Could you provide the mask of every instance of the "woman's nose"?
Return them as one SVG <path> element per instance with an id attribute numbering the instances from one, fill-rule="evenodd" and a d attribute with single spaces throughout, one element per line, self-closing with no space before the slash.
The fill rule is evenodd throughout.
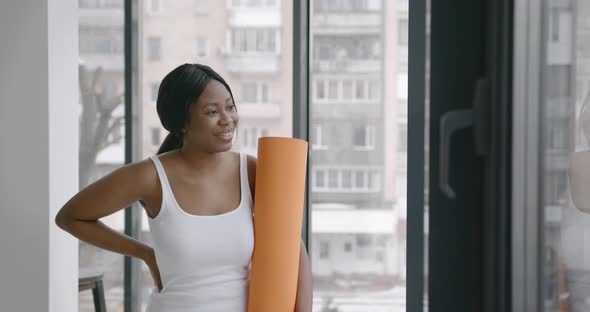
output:
<path id="1" fill-rule="evenodd" d="M 220 124 L 224 125 L 231 124 L 233 121 L 230 115 L 225 113 L 223 115 L 222 113 L 220 120 Z"/>

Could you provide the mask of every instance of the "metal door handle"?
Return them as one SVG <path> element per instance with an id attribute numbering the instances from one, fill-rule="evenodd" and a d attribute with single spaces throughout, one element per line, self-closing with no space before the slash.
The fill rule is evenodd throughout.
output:
<path id="1" fill-rule="evenodd" d="M 456 195 L 449 182 L 450 152 L 451 137 L 454 132 L 472 125 L 473 123 L 473 114 L 472 110 L 458 110 L 445 113 L 441 118 L 440 123 L 440 133 L 439 156 L 439 187 L 444 194 L 450 198 L 455 198 Z"/>
<path id="2" fill-rule="evenodd" d="M 490 146 L 490 101 L 489 84 L 486 79 L 480 79 L 477 81 L 473 101 L 473 109 L 457 110 L 448 112 L 443 115 L 440 120 L 439 167 L 439 187 L 442 193 L 453 200 L 456 196 L 456 194 L 449 182 L 450 174 L 450 162 L 451 140 L 452 135 L 456 131 L 470 126 L 474 126 L 474 139 L 477 155 L 488 155 Z"/>

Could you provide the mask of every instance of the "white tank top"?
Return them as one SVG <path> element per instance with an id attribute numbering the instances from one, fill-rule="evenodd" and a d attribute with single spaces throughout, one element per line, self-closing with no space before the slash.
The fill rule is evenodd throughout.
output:
<path id="1" fill-rule="evenodd" d="M 163 288 L 161 292 L 155 290 L 151 295 L 147 308 L 147 312 L 246 312 L 247 305 L 250 265 L 254 244 L 254 236 L 252 214 L 252 198 L 248 180 L 246 155 L 240 152 L 240 187 L 241 197 L 239 206 L 232 211 L 218 215 L 204 216 L 190 214 L 180 208 L 174 196 L 160 160 L 155 156 L 150 158 L 155 164 L 162 187 L 162 205 L 159 213 L 154 219 L 148 218 L 154 244 L 155 253 L 161 276 Z"/>

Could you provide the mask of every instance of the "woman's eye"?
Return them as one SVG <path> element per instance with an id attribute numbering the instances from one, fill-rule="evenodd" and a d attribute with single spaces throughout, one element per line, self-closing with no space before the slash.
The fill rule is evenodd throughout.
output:
<path id="1" fill-rule="evenodd" d="M 236 106 L 234 105 L 232 105 L 228 107 L 229 112 L 230 111 L 234 111 L 236 108 Z"/>
<path id="2" fill-rule="evenodd" d="M 208 113 L 207 111 L 207 115 L 211 116 L 216 114 L 218 112 L 214 111 L 209 111 Z"/>

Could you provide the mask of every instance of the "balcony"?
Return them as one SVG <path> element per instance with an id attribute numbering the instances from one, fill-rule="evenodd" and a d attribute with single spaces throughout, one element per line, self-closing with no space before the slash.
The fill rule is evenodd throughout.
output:
<path id="1" fill-rule="evenodd" d="M 275 8 L 235 8 L 228 11 L 228 26 L 237 28 L 250 27 L 273 28 L 277 28 L 281 26 L 281 12 Z"/>
<path id="2" fill-rule="evenodd" d="M 330 73 L 372 73 L 381 71 L 382 64 L 382 60 L 355 60 L 345 59 L 343 60 L 314 60 L 312 63 L 312 68 L 313 72 Z"/>
<path id="3" fill-rule="evenodd" d="M 225 61 L 227 70 L 232 73 L 277 73 L 279 70 L 279 55 L 275 54 L 260 54 L 256 53 L 248 54 L 234 54 L 230 53 L 225 55 Z"/>
<path id="4" fill-rule="evenodd" d="M 281 117 L 281 110 L 279 104 L 275 104 L 245 103 L 239 103 L 237 104 L 239 115 L 242 117 L 250 119 L 275 119 Z"/>
<path id="5" fill-rule="evenodd" d="M 383 22 L 382 13 L 378 12 L 364 12 L 360 13 L 316 13 L 313 17 L 313 34 L 339 34 L 362 33 L 373 33 L 377 34 L 382 32 L 382 26 Z"/>
<path id="6" fill-rule="evenodd" d="M 124 12 L 123 8 L 111 7 L 102 7 L 98 8 L 82 8 L 78 9 L 78 13 L 80 24 L 87 25 L 117 26 L 123 26 L 124 22 Z"/>

